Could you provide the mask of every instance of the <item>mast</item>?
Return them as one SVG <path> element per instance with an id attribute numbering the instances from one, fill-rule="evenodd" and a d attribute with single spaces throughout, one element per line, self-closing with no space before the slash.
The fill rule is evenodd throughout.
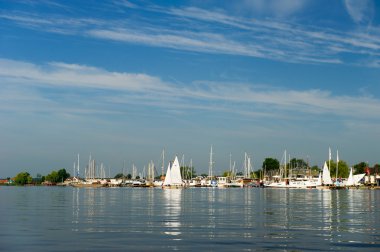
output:
<path id="1" fill-rule="evenodd" d="M 232 167 L 233 180 L 234 179 L 236 179 L 235 164 L 236 166 L 235 160 Z"/>
<path id="2" fill-rule="evenodd" d="M 190 159 L 190 167 L 191 171 L 190 169 L 191 178 L 190 179 L 194 178 L 193 177 L 193 172 L 192 163 L 192 159 Z"/>
<path id="3" fill-rule="evenodd" d="M 291 178 L 293 174 L 292 175 L 292 171 L 294 167 L 291 163 L 290 161 L 291 159 L 290 158 L 290 154 L 288 154 L 289 160 L 288 158 L 289 162 L 289 164 L 288 171 L 289 169 L 288 174 L 288 178 Z"/>
<path id="4" fill-rule="evenodd" d="M 123 184 L 125 181 L 125 174 L 124 176 L 125 170 L 125 160 L 123 160 L 123 167 L 122 174 L 122 178 Z"/>
<path id="5" fill-rule="evenodd" d="M 284 173 L 284 178 L 286 178 L 286 171 L 287 165 L 287 161 L 286 157 L 287 159 L 286 151 L 285 149 L 284 155 L 285 157 L 284 156 L 285 160 Z"/>
<path id="6" fill-rule="evenodd" d="M 80 168 L 79 161 L 79 154 L 78 152 L 78 156 L 77 169 L 77 175 L 75 176 L 79 177 L 79 166 Z"/>
<path id="7" fill-rule="evenodd" d="M 91 152 L 89 158 L 88 166 L 87 169 L 88 167 L 86 174 L 86 179 L 90 177 L 91 164 L 91 160 L 92 156 L 91 158 Z"/>
<path id="8" fill-rule="evenodd" d="M 210 154 L 209 169 L 209 177 L 212 178 L 213 176 L 213 158 L 212 160 L 213 155 L 212 144 L 211 146 Z"/>
<path id="9" fill-rule="evenodd" d="M 336 182 L 338 178 L 338 166 L 339 160 L 338 149 L 337 152 L 337 158 L 336 171 Z"/>
<path id="10" fill-rule="evenodd" d="M 330 167 L 331 153 L 331 149 L 329 146 L 329 164 L 328 167 L 330 172 L 330 168 L 331 166 Z"/>
<path id="11" fill-rule="evenodd" d="M 232 155 L 230 152 L 230 161 L 229 165 L 230 169 L 229 168 L 230 173 L 230 177 L 232 173 Z"/>
<path id="12" fill-rule="evenodd" d="M 244 156 L 245 154 L 244 161 L 244 177 L 247 178 L 247 154 L 245 151 Z"/>

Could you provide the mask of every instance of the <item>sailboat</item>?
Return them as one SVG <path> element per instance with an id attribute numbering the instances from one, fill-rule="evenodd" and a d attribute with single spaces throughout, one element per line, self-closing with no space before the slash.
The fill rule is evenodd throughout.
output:
<path id="1" fill-rule="evenodd" d="M 354 182 L 353 175 L 352 167 L 351 166 L 349 176 L 345 184 L 345 186 L 354 186 Z"/>
<path id="2" fill-rule="evenodd" d="M 329 185 L 333 185 L 333 182 L 331 178 L 329 169 L 326 162 L 324 164 L 322 175 L 322 185 L 326 186 Z"/>
<path id="3" fill-rule="evenodd" d="M 354 175 L 353 174 L 353 169 L 351 166 L 350 171 L 350 173 L 348 178 L 344 185 L 347 187 L 358 186 L 360 185 L 360 182 L 358 181 L 362 180 L 365 175 L 365 173 Z"/>
<path id="4" fill-rule="evenodd" d="M 183 183 L 180 171 L 180 167 L 179 162 L 177 157 L 176 155 L 174 161 L 171 165 L 170 161 L 169 163 L 166 174 L 165 179 L 163 183 L 163 188 L 176 188 L 183 187 L 184 185 L 184 183 Z"/>
<path id="5" fill-rule="evenodd" d="M 273 176 L 275 180 L 267 184 L 264 184 L 265 187 L 280 188 L 296 188 L 301 189 L 312 188 L 316 188 L 318 184 L 318 181 L 316 181 L 312 178 L 306 178 L 301 180 L 297 180 L 297 179 L 292 177 L 291 174 L 291 169 L 287 170 L 287 163 L 286 159 L 287 155 L 286 154 L 286 149 L 283 156 L 285 161 L 283 167 L 280 171 L 280 175 L 274 176 Z M 290 156 L 289 159 L 290 161 Z"/>

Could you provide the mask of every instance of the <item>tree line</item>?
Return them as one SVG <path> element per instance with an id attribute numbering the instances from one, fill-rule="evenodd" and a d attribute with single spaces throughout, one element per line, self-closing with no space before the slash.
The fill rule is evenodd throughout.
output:
<path id="1" fill-rule="evenodd" d="M 32 178 L 32 176 L 27 172 L 21 172 L 16 175 L 14 179 L 15 184 L 19 185 L 32 184 L 40 184 L 46 181 L 46 182 L 57 183 L 65 181 L 66 179 L 70 177 L 70 176 L 69 172 L 68 174 L 65 169 L 61 169 L 57 171 L 53 171 L 49 174 L 45 176 L 42 176 L 38 173 L 36 178 Z"/>

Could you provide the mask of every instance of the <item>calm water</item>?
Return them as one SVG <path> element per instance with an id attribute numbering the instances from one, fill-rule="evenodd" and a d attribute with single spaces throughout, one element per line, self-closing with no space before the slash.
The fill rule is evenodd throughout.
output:
<path id="1" fill-rule="evenodd" d="M 193 250 L 206 251 L 271 250 L 291 251 L 320 250 L 380 250 L 380 191 L 370 190 L 294 190 L 247 188 L 219 189 L 196 188 L 181 190 L 171 190 L 136 188 L 115 188 L 93 189 L 65 187 L 0 187 L 0 250 L 9 251 L 70 251 L 97 250 L 142 251 Z"/>

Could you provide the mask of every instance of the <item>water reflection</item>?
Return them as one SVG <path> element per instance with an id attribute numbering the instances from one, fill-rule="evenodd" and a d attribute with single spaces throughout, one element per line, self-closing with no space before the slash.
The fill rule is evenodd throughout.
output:
<path id="1" fill-rule="evenodd" d="M 5 251 L 24 251 L 29 250 L 36 251 L 68 250 L 68 244 L 73 244 L 76 250 L 147 251 L 188 250 L 216 251 L 269 250 L 297 251 L 316 250 L 324 251 L 331 250 L 356 251 L 364 249 L 375 251 L 380 249 L 380 190 L 291 190 L 246 188 L 240 189 L 220 189 L 197 188 L 182 190 L 173 190 L 125 188 L 105 189 L 67 188 L 46 188 L 42 187 L 30 188 L 16 187 L 14 188 L 1 188 L 0 199 L 7 204 L 0 204 L 0 210 L 4 228 L 0 233 Z"/>
<path id="2" fill-rule="evenodd" d="M 168 235 L 177 236 L 181 234 L 180 228 L 181 226 L 181 205 L 182 189 L 166 189 L 168 190 L 163 190 L 163 197 L 165 201 L 164 204 L 164 224 L 167 230 L 167 231 L 163 232 Z"/>
<path id="3" fill-rule="evenodd" d="M 102 227 L 97 225 L 101 221 L 98 216 L 104 216 L 106 212 L 107 203 L 107 199 L 106 190 L 101 189 L 97 188 L 73 188 L 72 197 L 72 223 L 74 224 L 72 228 L 73 231 L 80 231 L 81 228 L 86 232 L 103 232 Z"/>

